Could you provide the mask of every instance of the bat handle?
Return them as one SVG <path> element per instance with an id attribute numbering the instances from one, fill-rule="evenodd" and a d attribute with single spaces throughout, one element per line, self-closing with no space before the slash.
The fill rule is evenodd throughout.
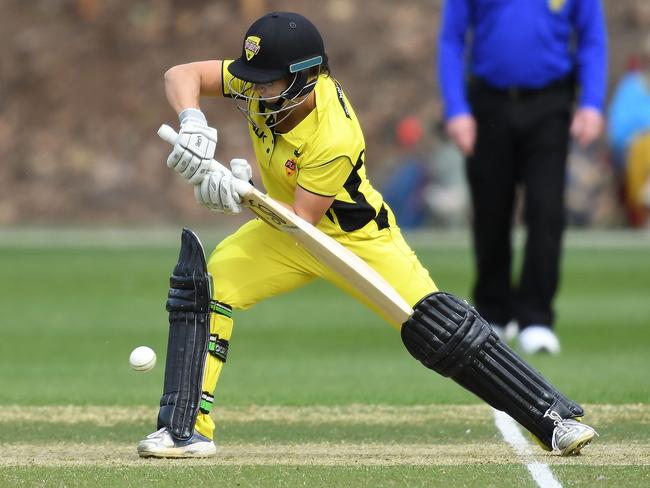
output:
<path id="1" fill-rule="evenodd" d="M 179 134 L 170 126 L 166 124 L 162 124 L 157 132 L 160 138 L 172 145 L 174 145 Z"/>

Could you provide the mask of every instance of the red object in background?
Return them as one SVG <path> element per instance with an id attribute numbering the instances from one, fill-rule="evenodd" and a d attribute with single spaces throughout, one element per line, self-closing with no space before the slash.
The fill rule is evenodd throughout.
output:
<path id="1" fill-rule="evenodd" d="M 397 140 L 400 146 L 406 148 L 412 147 L 421 141 L 423 134 L 423 130 L 422 125 L 418 118 L 414 116 L 407 116 L 399 122 L 396 128 L 396 132 Z"/>
<path id="2" fill-rule="evenodd" d="M 630 55 L 627 60 L 626 65 L 626 71 L 631 72 L 635 71 L 639 71 L 643 68 L 643 63 L 641 57 L 637 55 Z"/>

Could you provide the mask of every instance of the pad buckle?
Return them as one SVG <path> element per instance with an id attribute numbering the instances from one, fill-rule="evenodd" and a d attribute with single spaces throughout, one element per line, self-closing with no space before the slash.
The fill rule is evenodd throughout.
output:
<path id="1" fill-rule="evenodd" d="M 213 407 L 214 401 L 214 397 L 207 392 L 203 390 L 201 398 L 199 409 L 203 414 L 209 414 Z"/>
<path id="2" fill-rule="evenodd" d="M 218 335 L 214 334 L 210 334 L 209 338 L 208 349 L 209 353 L 220 360 L 225 363 L 227 358 L 228 351 L 229 341 L 224 339 L 220 339 Z"/>

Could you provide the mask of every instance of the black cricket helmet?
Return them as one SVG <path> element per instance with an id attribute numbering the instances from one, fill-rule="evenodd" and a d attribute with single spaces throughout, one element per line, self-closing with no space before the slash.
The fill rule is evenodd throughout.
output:
<path id="1" fill-rule="evenodd" d="M 327 66 L 327 58 L 322 37 L 314 25 L 302 15 L 290 12 L 272 12 L 256 20 L 247 30 L 243 44 L 241 56 L 228 66 L 229 71 L 234 77 L 246 82 L 241 91 L 234 90 L 231 82 L 231 93 L 237 98 L 248 101 L 245 110 L 249 118 L 257 112 L 251 112 L 251 101 L 257 100 L 262 102 L 260 110 L 266 115 L 272 115 L 275 120 L 274 125 L 279 122 L 275 116 L 278 112 L 294 109 L 297 103 L 284 103 L 307 95 L 313 90 L 317 79 L 310 79 L 309 74 L 316 67 Z M 274 103 L 270 103 L 263 98 L 254 95 L 252 88 L 256 84 L 268 83 L 284 78 L 289 78 L 289 86 Z"/>

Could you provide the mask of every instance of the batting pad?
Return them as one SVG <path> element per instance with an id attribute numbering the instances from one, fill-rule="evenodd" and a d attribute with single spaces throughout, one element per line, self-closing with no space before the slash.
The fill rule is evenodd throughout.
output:
<path id="1" fill-rule="evenodd" d="M 192 436 L 196 417 L 200 409 L 202 396 L 201 385 L 209 339 L 211 278 L 207 271 L 206 262 L 202 246 L 197 236 L 188 229 L 183 229 L 179 258 L 170 280 L 170 288 L 166 308 L 169 313 L 169 332 L 163 394 L 161 398 L 158 419 L 158 428 L 168 427 L 176 439 L 187 440 Z"/>
<path id="2" fill-rule="evenodd" d="M 567 398 L 519 356 L 506 344 L 502 342 L 478 312 L 463 300 L 450 294 L 437 292 L 429 295 L 415 305 L 413 314 L 401 329 L 402 339 L 408 351 L 426 367 L 452 379 L 497 409 L 506 412 L 550 448 L 554 424 L 553 420 L 545 414 L 550 410 L 557 412 L 563 418 L 581 417 L 584 413 L 581 407 Z"/>

